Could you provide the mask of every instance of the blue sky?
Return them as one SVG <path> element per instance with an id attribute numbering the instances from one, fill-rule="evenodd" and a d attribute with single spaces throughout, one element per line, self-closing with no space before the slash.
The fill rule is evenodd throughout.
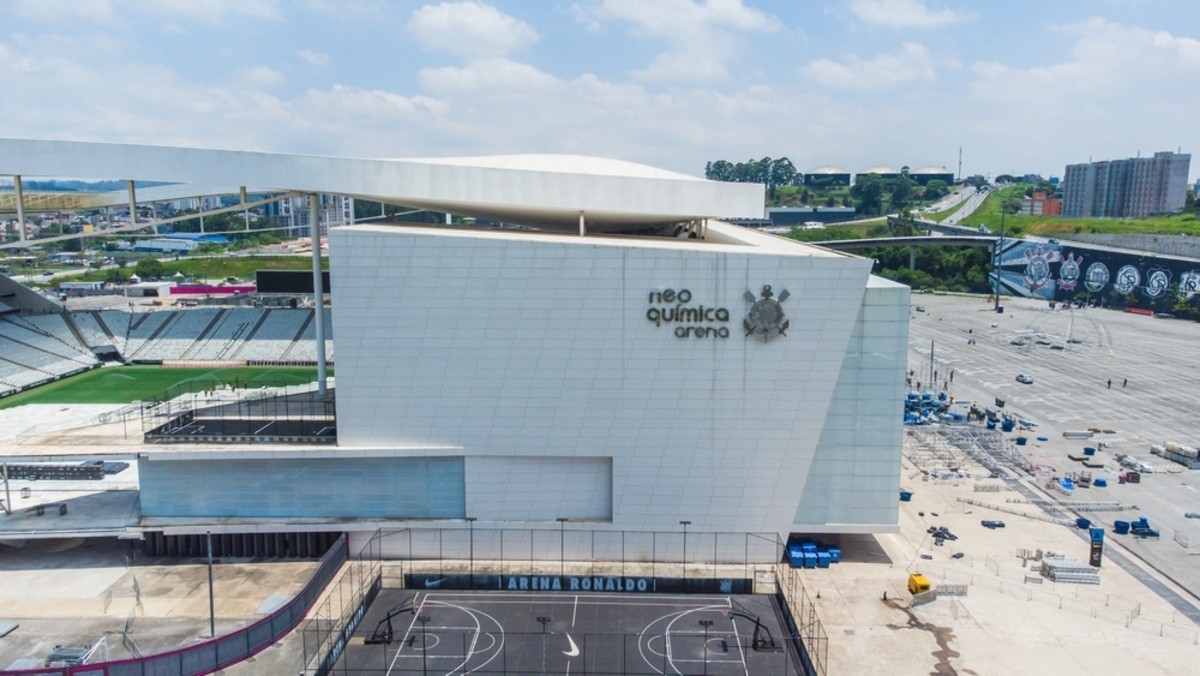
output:
<path id="1" fill-rule="evenodd" d="M 146 143 L 369 157 L 413 157 L 527 153 L 575 153 L 621 158 L 700 176 L 707 160 L 789 156 L 801 171 L 831 164 L 854 172 L 872 166 L 956 166 L 963 147 L 962 173 L 1061 175 L 1065 164 L 1166 151 L 1200 152 L 1200 3 L 1190 0 L 1085 0 L 981 2 L 938 0 L 558 0 L 443 2 L 339 0 L 0 0 L 0 136 Z M 1192 161 L 1191 177 L 1200 176 L 1200 161 Z"/>

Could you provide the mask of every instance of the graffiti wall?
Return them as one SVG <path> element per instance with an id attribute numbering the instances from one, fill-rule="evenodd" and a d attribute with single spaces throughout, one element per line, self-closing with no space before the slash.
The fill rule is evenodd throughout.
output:
<path id="1" fill-rule="evenodd" d="M 1200 261 L 1132 253 L 1083 246 L 1005 238 L 999 254 L 998 269 L 1002 294 L 1062 301 L 1087 299 L 1104 305 L 1133 306 L 1165 311 L 1181 299 L 1192 301 L 1200 292 Z M 997 284 L 994 271 L 990 280 L 993 287 Z"/>

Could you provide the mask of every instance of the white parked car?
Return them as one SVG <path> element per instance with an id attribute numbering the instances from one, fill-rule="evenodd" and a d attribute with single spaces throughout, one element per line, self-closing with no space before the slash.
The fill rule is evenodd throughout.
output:
<path id="1" fill-rule="evenodd" d="M 1016 381 L 1025 384 L 1034 384 L 1034 376 L 1027 374 L 1020 374 L 1016 376 Z"/>

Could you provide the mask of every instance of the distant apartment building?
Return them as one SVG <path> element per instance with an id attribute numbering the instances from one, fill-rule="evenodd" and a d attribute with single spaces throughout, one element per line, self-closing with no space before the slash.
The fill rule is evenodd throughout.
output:
<path id="1" fill-rule="evenodd" d="M 1106 161 L 1067 165 L 1063 185 L 1062 216 L 1067 217 L 1113 217 L 1136 218 L 1158 213 L 1178 212 L 1185 204 L 1190 161 L 1190 154 L 1158 152 L 1153 157 Z"/>
<path id="2" fill-rule="evenodd" d="M 1044 192 L 1034 192 L 1031 197 L 1025 197 L 1022 201 L 1021 214 L 1036 216 L 1057 216 L 1062 214 L 1062 200 L 1054 197 L 1050 197 Z"/>

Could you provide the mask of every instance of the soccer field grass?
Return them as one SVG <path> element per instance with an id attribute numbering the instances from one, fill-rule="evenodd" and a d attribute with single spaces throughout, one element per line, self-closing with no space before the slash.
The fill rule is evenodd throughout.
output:
<path id="1" fill-rule="evenodd" d="M 267 367 L 263 366 L 226 368 L 168 368 L 153 366 L 121 366 L 97 369 L 0 400 L 0 409 L 34 403 L 75 404 L 126 403 L 139 400 L 151 400 L 177 384 L 189 391 L 223 387 L 228 384 L 253 388 L 264 386 L 274 387 L 307 383 L 316 380 L 316 367 Z M 333 369 L 329 368 L 329 375 L 333 375 Z"/>

